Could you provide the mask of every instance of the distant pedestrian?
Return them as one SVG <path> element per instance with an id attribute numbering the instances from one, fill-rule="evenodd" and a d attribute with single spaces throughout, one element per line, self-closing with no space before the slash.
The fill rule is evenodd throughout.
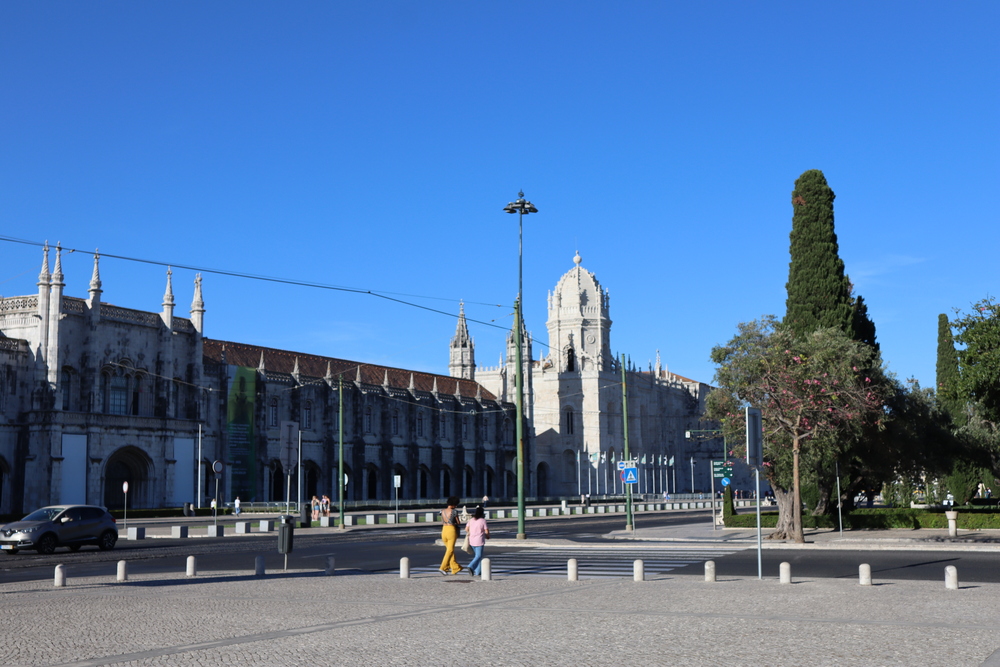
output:
<path id="1" fill-rule="evenodd" d="M 236 496 L 234 503 L 234 514 L 238 517 L 241 513 L 241 502 L 239 496 Z"/>
<path id="2" fill-rule="evenodd" d="M 485 513 L 482 506 L 477 506 L 472 517 L 466 524 L 465 529 L 469 539 L 469 544 L 473 551 L 474 556 L 467 569 L 475 576 L 481 576 L 481 564 L 485 545 L 485 541 L 489 538 L 489 532 L 485 518 Z"/>
<path id="3" fill-rule="evenodd" d="M 455 557 L 455 548 L 461 524 L 457 507 L 460 498 L 452 496 L 447 499 L 445 508 L 441 513 L 443 523 L 441 537 L 445 547 L 445 553 L 439 570 L 442 575 L 457 574 L 463 570 Z"/>
<path id="4" fill-rule="evenodd" d="M 326 517 L 330 517 L 330 510 L 331 502 L 330 497 L 324 494 L 321 499 L 321 510 L 322 516 Z"/>
<path id="5" fill-rule="evenodd" d="M 210 505 L 213 513 L 213 516 L 216 512 L 217 506 L 217 502 L 215 498 L 212 498 L 211 501 Z"/>
<path id="6" fill-rule="evenodd" d="M 318 521 L 320 513 L 320 501 L 318 497 L 313 494 L 311 501 L 312 521 Z"/>

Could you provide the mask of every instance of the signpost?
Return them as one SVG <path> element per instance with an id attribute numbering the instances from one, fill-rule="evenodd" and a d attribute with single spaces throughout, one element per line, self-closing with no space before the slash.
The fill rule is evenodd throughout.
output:
<path id="1" fill-rule="evenodd" d="M 747 464 L 755 470 L 756 491 L 757 542 L 758 560 L 758 578 L 762 580 L 762 547 L 761 524 L 760 495 L 760 468 L 763 463 L 763 428 L 761 410 L 749 407 L 745 407 L 746 429 Z"/>
<path id="2" fill-rule="evenodd" d="M 280 424 L 280 436 L 279 451 L 281 463 L 286 475 L 286 514 L 290 514 L 290 498 L 291 478 L 292 474 L 295 469 L 297 460 L 297 445 L 299 434 L 299 426 L 297 422 L 289 421 L 282 421 Z"/>
<path id="3" fill-rule="evenodd" d="M 212 465 L 215 476 L 215 501 L 213 510 L 214 524 L 217 528 L 218 503 L 219 499 L 219 483 L 224 467 L 223 461 L 215 460 Z"/>
<path id="4" fill-rule="evenodd" d="M 124 509 L 123 524 L 125 531 L 126 536 L 128 535 L 127 526 L 127 495 L 129 487 L 128 481 L 123 481 L 124 505 Z"/>

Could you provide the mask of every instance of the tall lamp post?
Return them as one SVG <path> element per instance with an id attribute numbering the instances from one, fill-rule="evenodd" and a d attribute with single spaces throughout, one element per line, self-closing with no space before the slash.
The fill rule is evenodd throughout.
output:
<path id="1" fill-rule="evenodd" d="M 518 291 L 515 309 L 516 371 L 515 375 L 516 395 L 516 420 L 517 464 L 516 468 L 518 503 L 518 526 L 517 539 L 526 539 L 525 524 L 525 501 L 524 492 L 525 470 L 523 391 L 523 374 L 522 351 L 523 346 L 522 323 L 523 241 L 523 215 L 539 212 L 530 201 L 525 201 L 523 191 L 519 191 L 518 200 L 510 203 L 503 209 L 506 213 L 519 215 L 519 246 Z"/>

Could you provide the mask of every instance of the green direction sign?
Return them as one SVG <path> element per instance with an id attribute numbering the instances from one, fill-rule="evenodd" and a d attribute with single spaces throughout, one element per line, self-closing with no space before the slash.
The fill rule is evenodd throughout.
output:
<path id="1" fill-rule="evenodd" d="M 716 479 L 731 478 L 733 472 L 732 461 L 712 461 L 713 477 Z"/>

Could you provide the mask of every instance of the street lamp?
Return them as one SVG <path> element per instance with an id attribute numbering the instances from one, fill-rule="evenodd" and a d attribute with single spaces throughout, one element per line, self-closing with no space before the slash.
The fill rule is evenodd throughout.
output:
<path id="1" fill-rule="evenodd" d="M 525 201 L 523 191 L 519 191 L 518 200 L 510 203 L 503 209 L 506 213 L 519 215 L 519 244 L 518 293 L 515 306 L 516 371 L 515 375 L 516 397 L 517 483 L 518 505 L 518 526 L 517 539 L 526 539 L 525 524 L 524 472 L 525 466 L 523 397 L 523 374 L 522 351 L 523 343 L 521 306 L 522 302 L 523 254 L 523 215 L 539 212 L 530 201 Z"/>

